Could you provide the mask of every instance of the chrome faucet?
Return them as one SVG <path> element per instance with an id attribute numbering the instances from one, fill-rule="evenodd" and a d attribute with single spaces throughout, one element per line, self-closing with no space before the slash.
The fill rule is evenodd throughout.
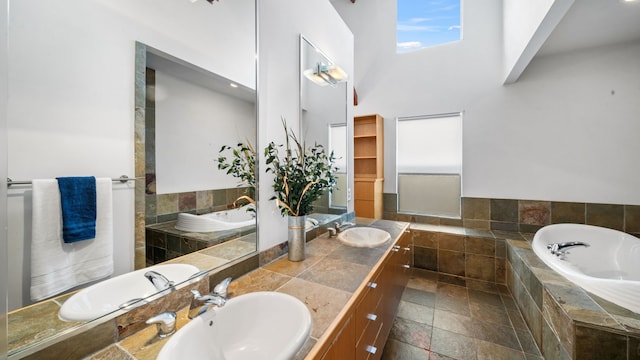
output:
<path id="1" fill-rule="evenodd" d="M 203 295 L 197 290 L 190 290 L 194 296 L 191 302 L 188 317 L 192 319 L 216 307 L 223 307 L 227 301 L 227 289 L 231 281 L 231 277 L 228 277 L 214 287 L 214 290 L 209 294 Z"/>
<path id="2" fill-rule="evenodd" d="M 164 312 L 153 317 L 147 320 L 146 324 L 157 324 L 158 335 L 161 339 L 169 336 L 176 332 L 176 317 L 177 317 L 175 312 Z"/>
<path id="3" fill-rule="evenodd" d="M 347 229 L 348 228 L 355 226 L 355 224 L 350 222 L 344 222 L 340 224 L 336 224 L 335 227 L 336 232 L 339 233 Z"/>
<path id="4" fill-rule="evenodd" d="M 152 283 L 155 288 L 159 291 L 170 289 L 170 291 L 175 291 L 174 282 L 170 281 L 163 275 L 155 271 L 151 270 L 145 273 L 144 276 Z"/>
<path id="5" fill-rule="evenodd" d="M 571 241 L 573 242 L 568 242 L 556 243 L 548 244 L 547 247 L 553 255 L 560 256 L 567 254 L 567 250 L 571 248 L 581 246 L 587 247 L 591 246 L 587 243 L 578 241 Z"/>

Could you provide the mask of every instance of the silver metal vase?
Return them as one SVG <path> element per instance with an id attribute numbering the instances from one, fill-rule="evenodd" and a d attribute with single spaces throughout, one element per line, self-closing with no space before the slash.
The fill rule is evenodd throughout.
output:
<path id="1" fill-rule="evenodd" d="M 289 247 L 288 258 L 291 261 L 301 261 L 305 259 L 306 235 L 306 231 L 305 227 L 306 223 L 306 216 L 294 216 L 288 215 L 288 249 Z"/>

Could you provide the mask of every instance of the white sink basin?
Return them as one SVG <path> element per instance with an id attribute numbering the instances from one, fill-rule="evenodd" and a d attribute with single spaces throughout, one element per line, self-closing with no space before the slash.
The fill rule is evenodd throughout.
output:
<path id="1" fill-rule="evenodd" d="M 88 321 L 118 310 L 126 310 L 166 294 L 168 290 L 160 293 L 144 275 L 148 271 L 152 270 L 158 272 L 177 285 L 176 289 L 180 288 L 183 282 L 200 270 L 196 266 L 185 264 L 163 264 L 142 269 L 111 278 L 81 290 L 64 302 L 58 314 L 60 319 L 64 321 Z M 148 298 L 155 294 L 153 298 Z"/>
<path id="2" fill-rule="evenodd" d="M 292 359 L 307 340 L 311 329 L 311 316 L 305 304 L 293 296 L 276 292 L 256 292 L 243 295 L 230 299 L 225 306 L 211 310 L 197 317 L 175 333 L 164 346 L 156 360 L 191 359 L 232 360 L 277 359 Z"/>
<path id="3" fill-rule="evenodd" d="M 364 247 L 369 248 L 376 247 L 385 243 L 391 238 L 390 234 L 383 230 L 371 227 L 354 227 L 345 230 L 337 235 L 339 241 L 346 245 L 354 247 Z"/>

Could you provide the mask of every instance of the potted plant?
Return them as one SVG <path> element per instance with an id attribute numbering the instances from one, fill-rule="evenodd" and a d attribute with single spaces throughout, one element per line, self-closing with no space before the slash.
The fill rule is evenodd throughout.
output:
<path id="1" fill-rule="evenodd" d="M 305 147 L 304 143 L 299 140 L 293 131 L 288 128 L 286 122 L 283 117 L 282 121 L 285 133 L 285 144 L 278 145 L 273 142 L 269 143 L 264 152 L 267 167 L 266 172 L 275 175 L 273 186 L 275 193 L 274 198 L 281 211 L 282 216 L 288 216 L 289 232 L 289 259 L 293 261 L 300 261 L 304 259 L 305 233 L 306 216 L 313 211 L 313 204 L 322 194 L 333 189 L 336 183 L 335 173 L 337 169 L 334 165 L 335 159 L 333 152 L 327 153 L 323 145 L 317 143 L 310 147 Z"/>

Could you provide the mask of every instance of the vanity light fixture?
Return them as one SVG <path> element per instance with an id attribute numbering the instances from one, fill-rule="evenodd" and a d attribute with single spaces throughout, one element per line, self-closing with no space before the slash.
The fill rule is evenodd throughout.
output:
<path id="1" fill-rule="evenodd" d="M 305 70 L 304 69 L 303 73 L 308 79 L 317 84 L 321 86 L 325 86 L 327 85 L 334 86 L 338 83 L 346 81 L 348 79 L 348 75 L 338 66 L 334 64 L 325 64 L 319 61 L 314 68 Z"/>

